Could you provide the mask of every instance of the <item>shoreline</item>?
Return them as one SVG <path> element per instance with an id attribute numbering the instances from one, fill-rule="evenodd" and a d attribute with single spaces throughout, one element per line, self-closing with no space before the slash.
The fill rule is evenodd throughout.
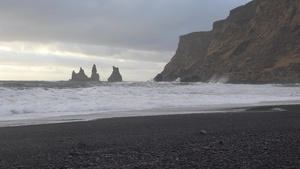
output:
<path id="1" fill-rule="evenodd" d="M 252 107 L 243 112 L 185 114 L 153 116 L 123 117 L 77 122 L 50 124 L 9 127 L 0 127 L 0 168 L 296 168 L 300 166 L 300 105 L 278 105 L 272 106 Z"/>
<path id="2" fill-rule="evenodd" d="M 136 110 L 112 111 L 103 112 L 97 113 L 92 113 L 68 115 L 45 117 L 30 118 L 24 119 L 0 120 L 0 128 L 4 127 L 25 126 L 32 125 L 55 124 L 60 123 L 79 122 L 84 121 L 89 121 L 101 119 L 119 118 L 126 117 L 132 117 L 155 116 L 166 115 L 189 114 L 204 114 L 217 113 L 238 112 L 242 112 L 253 107 L 277 106 L 292 105 L 300 105 L 300 101 L 296 100 L 291 101 L 284 101 L 264 102 L 252 104 L 223 105 L 196 106 L 182 107 L 167 107 L 146 109 Z"/>

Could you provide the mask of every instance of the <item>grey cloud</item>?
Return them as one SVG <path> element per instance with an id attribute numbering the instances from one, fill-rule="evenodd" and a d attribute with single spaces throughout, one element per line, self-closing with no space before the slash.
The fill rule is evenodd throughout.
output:
<path id="1" fill-rule="evenodd" d="M 229 10 L 240 5 L 247 3 L 250 0 L 230 0 L 226 1 L 220 0 L 155 0 L 151 1 L 145 0 L 76 0 L 43 0 L 14 0 L 4 1 L 0 1 L 0 18 L 1 22 L 0 33 L 0 41 L 32 41 L 42 43 L 51 42 L 68 43 L 88 45 L 98 45 L 119 48 L 125 48 L 138 50 L 159 51 L 172 51 L 177 48 L 178 36 L 195 31 L 206 30 L 210 30 L 212 26 L 212 22 L 224 18 L 229 14 Z"/>
<path id="2" fill-rule="evenodd" d="M 154 62 L 168 62 L 170 58 L 174 53 L 174 51 L 170 52 L 163 52 L 144 51 L 125 49 L 111 47 L 101 46 L 89 45 L 77 44 L 55 43 L 51 43 L 52 48 L 49 49 L 52 50 L 57 50 L 62 52 L 66 52 L 71 51 L 75 53 L 80 53 L 91 56 L 100 57 L 108 57 L 112 59 L 133 60 L 137 61 Z"/>
<path id="3" fill-rule="evenodd" d="M 38 55 L 30 53 L 19 55 L 21 54 L 10 52 L 6 52 L 0 51 L 0 56 L 1 64 L 7 66 L 11 65 L 16 66 L 28 66 L 35 67 L 40 66 L 44 67 L 48 66 L 59 67 L 67 67 L 71 69 L 74 68 L 84 67 L 89 68 L 91 67 L 91 64 L 95 64 L 102 68 L 110 70 L 113 65 L 121 67 L 125 69 L 154 69 L 158 68 L 158 64 L 152 61 L 150 62 L 146 60 L 146 56 L 150 56 L 148 55 L 142 56 L 146 61 L 142 61 L 141 59 L 137 59 L 140 55 L 135 56 L 134 54 L 129 53 L 130 57 L 134 57 L 131 59 L 121 60 L 118 58 L 112 58 L 90 57 L 86 57 L 64 56 L 60 56 L 51 54 L 43 55 Z M 123 54 L 126 55 L 128 54 Z"/>

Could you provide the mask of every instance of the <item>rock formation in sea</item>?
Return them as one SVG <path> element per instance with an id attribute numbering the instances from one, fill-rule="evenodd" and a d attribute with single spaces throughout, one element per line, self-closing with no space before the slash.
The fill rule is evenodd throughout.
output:
<path id="1" fill-rule="evenodd" d="M 97 72 L 96 66 L 94 64 L 92 68 L 92 73 L 90 78 L 85 74 L 83 69 L 82 68 L 81 66 L 79 73 L 75 73 L 74 69 L 72 73 L 72 78 L 69 80 L 74 81 L 100 81 L 100 77 L 98 73 Z"/>
<path id="2" fill-rule="evenodd" d="M 110 77 L 108 78 L 108 82 L 122 82 L 122 77 L 120 73 L 118 68 L 113 66 L 113 71 Z"/>
<path id="3" fill-rule="evenodd" d="M 98 73 L 97 72 L 96 66 L 94 64 L 92 68 L 92 73 L 90 79 L 92 81 L 100 81 L 100 77 Z"/>
<path id="4" fill-rule="evenodd" d="M 224 20 L 218 21 L 213 24 L 213 30 L 206 32 L 196 32 L 180 36 L 177 50 L 170 62 L 166 65 L 164 70 L 154 79 L 158 81 L 173 81 L 179 77 L 182 81 L 199 81 L 208 82 L 212 80 L 217 81 L 222 80 L 231 83 L 300 83 L 300 0 L 254 0 L 244 5 L 230 11 L 230 15 Z"/>

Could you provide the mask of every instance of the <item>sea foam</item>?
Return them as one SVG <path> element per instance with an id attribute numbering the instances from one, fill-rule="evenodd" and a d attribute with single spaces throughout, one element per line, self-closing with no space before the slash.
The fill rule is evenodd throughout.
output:
<path id="1" fill-rule="evenodd" d="M 0 121 L 32 119 L 47 117 L 56 117 L 91 114 L 101 114 L 119 112 L 117 116 L 123 116 L 120 112 L 127 112 L 138 110 L 170 108 L 174 109 L 185 107 L 200 107 L 204 108 L 225 106 L 230 107 L 235 107 L 243 105 L 262 104 L 266 104 L 270 102 L 277 102 L 300 103 L 300 84 L 288 85 L 280 85 L 272 84 L 258 85 L 236 84 L 210 83 L 200 83 L 158 82 L 132 82 L 110 83 L 105 82 L 95 83 L 56 82 L 0 82 Z M 135 115 L 144 115 L 142 111 L 135 113 Z M 152 113 L 156 115 L 160 113 L 158 113 Z M 124 116 L 129 116 L 125 113 Z"/>

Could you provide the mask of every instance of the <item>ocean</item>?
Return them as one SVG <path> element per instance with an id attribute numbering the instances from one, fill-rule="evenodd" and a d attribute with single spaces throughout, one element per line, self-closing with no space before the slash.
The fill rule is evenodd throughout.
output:
<path id="1" fill-rule="evenodd" d="M 99 82 L 44 81 L 0 81 L 0 126 L 21 125 L 47 123 L 71 121 L 90 120 L 98 118 L 120 117 L 171 114 L 192 113 L 207 113 L 221 111 L 225 108 L 244 107 L 256 105 L 289 104 L 300 104 L 300 84 L 280 85 L 282 84 L 265 84 L 261 85 L 239 84 L 209 83 L 191 83 L 169 82 L 121 82 L 117 83 Z"/>

